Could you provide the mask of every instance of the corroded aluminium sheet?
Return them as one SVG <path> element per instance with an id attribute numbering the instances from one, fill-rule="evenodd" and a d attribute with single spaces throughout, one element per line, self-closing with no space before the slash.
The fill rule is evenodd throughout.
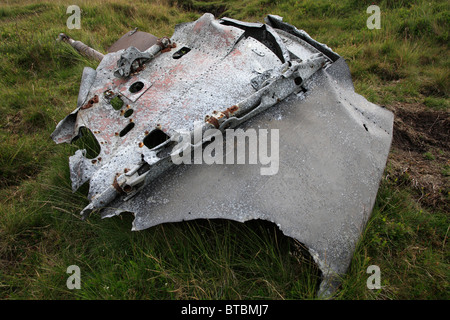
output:
<path id="1" fill-rule="evenodd" d="M 244 124 L 242 128 L 255 128 L 280 129 L 279 171 L 276 175 L 264 176 L 259 173 L 260 167 L 253 165 L 185 165 L 176 167 L 149 185 L 137 196 L 125 202 L 118 199 L 102 212 L 102 217 L 109 217 L 122 212 L 134 212 L 133 230 L 142 230 L 161 223 L 214 218 L 230 219 L 242 222 L 254 219 L 262 219 L 274 222 L 285 234 L 298 240 L 306 245 L 324 274 L 324 280 L 321 285 L 321 293 L 328 294 L 334 290 L 339 276 L 345 273 L 350 263 L 355 246 L 371 213 L 391 142 L 393 117 L 392 113 L 371 103 L 348 87 L 340 85 L 341 77 L 349 77 L 344 61 L 340 60 L 326 71 L 322 71 L 310 85 L 306 97 L 294 95 Z"/>
<path id="2" fill-rule="evenodd" d="M 162 52 L 128 78 L 115 77 L 114 72 L 123 50 L 105 55 L 96 71 L 86 69 L 80 92 L 78 108 L 59 124 L 53 135 L 55 142 L 70 142 L 82 127 L 90 128 L 102 149 L 95 159 L 86 159 L 82 150 L 70 158 L 72 184 L 75 189 L 88 180 L 90 184 L 90 207 L 83 210 L 86 215 L 92 210 L 101 209 L 101 217 L 110 217 L 123 212 L 134 212 L 133 230 L 142 230 L 161 223 L 206 218 L 222 218 L 240 221 L 263 219 L 274 222 L 287 235 L 305 244 L 325 275 L 320 292 L 326 294 L 335 290 L 338 276 L 347 270 L 357 241 L 371 213 L 391 143 L 393 114 L 369 101 L 354 92 L 349 70 L 343 59 L 327 47 L 314 41 L 303 31 L 284 23 L 276 16 L 269 16 L 266 25 L 243 23 L 231 19 L 215 20 L 212 15 L 206 14 L 195 22 L 178 25 L 171 40 L 176 46 Z M 160 161 L 160 154 L 148 146 L 146 139 L 153 130 L 160 130 L 170 138 L 181 130 L 192 131 L 196 120 L 217 127 L 220 121 L 234 119 L 229 114 L 233 107 L 246 105 L 256 95 L 267 110 L 238 125 L 242 129 L 279 129 L 279 168 L 275 175 L 261 175 L 260 165 L 177 165 Z M 112 107 L 111 98 L 118 96 L 125 104 L 118 110 Z M 312 57 L 321 63 L 311 64 L 310 74 L 301 70 Z M 205 116 L 227 109 L 222 116 L 205 122 Z M 137 94 L 129 90 L 139 81 L 140 85 Z M 130 181 L 145 181 L 133 189 Z M 301 74 L 305 81 L 297 81 Z"/>

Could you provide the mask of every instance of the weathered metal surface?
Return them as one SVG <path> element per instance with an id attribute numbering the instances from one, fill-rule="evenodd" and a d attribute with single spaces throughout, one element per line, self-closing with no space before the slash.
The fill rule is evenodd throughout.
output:
<path id="1" fill-rule="evenodd" d="M 59 41 L 63 41 L 69 44 L 78 51 L 84 55 L 90 58 L 100 61 L 103 59 L 104 55 L 80 41 L 76 41 L 69 37 L 63 33 L 60 33 L 57 39 Z"/>
<path id="2" fill-rule="evenodd" d="M 137 73 L 143 69 L 143 64 L 154 58 L 158 53 L 167 48 L 171 45 L 169 38 L 163 38 L 158 40 L 155 44 L 143 52 L 132 46 L 129 47 L 123 51 L 117 63 L 118 67 L 114 73 L 115 76 L 125 78 L 130 76 L 130 73 Z"/>
<path id="3" fill-rule="evenodd" d="M 222 218 L 240 221 L 263 219 L 275 222 L 283 232 L 305 244 L 324 273 L 320 293 L 330 293 L 336 288 L 336 278 L 347 270 L 357 241 L 371 213 L 391 143 L 393 118 L 392 113 L 368 101 L 354 92 L 350 74 L 344 60 L 326 46 L 315 41 L 304 32 L 282 22 L 280 17 L 269 16 L 264 24 L 245 23 L 230 19 L 215 20 L 212 15 L 206 14 L 197 21 L 176 26 L 174 34 L 163 51 L 153 46 L 146 51 L 150 57 L 126 73 L 114 74 L 128 49 L 106 54 L 96 70 L 85 69 L 76 110 L 59 123 L 52 137 L 58 143 L 72 141 L 82 127 L 90 128 L 102 148 L 96 159 L 85 159 L 85 151 L 78 150 L 69 160 L 73 190 L 88 180 L 90 184 L 89 196 L 90 204 L 81 212 L 85 216 L 99 208 L 103 218 L 126 212 L 134 212 L 133 230 L 141 230 L 161 223 L 206 218 Z M 279 129 L 279 161 L 276 175 L 262 175 L 259 166 L 251 164 L 197 165 L 174 165 L 172 157 L 184 151 L 176 146 L 182 132 L 188 132 L 192 137 L 187 146 L 198 151 L 212 136 L 196 136 L 195 130 L 205 133 L 216 128 L 222 131 L 236 127 L 247 129 Z M 114 108 L 113 100 L 120 97 L 124 105 L 120 108 Z M 202 123 L 199 128 L 193 127 L 196 122 Z M 224 146 L 224 157 L 230 146 Z M 237 159 L 237 163 L 245 163 L 244 159 Z"/>

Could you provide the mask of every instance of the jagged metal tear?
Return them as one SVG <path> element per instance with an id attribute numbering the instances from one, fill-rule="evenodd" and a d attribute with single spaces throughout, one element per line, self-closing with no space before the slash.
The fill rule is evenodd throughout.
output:
<path id="1" fill-rule="evenodd" d="M 311 83 L 306 97 L 294 95 L 243 125 L 243 129 L 253 128 L 280 129 L 279 161 L 279 172 L 272 176 L 260 176 L 260 165 L 186 165 L 178 166 L 161 176 L 130 200 L 123 202 L 118 199 L 102 212 L 102 217 L 110 217 L 123 212 L 134 212 L 133 230 L 142 230 L 162 223 L 217 218 L 234 220 L 242 222 L 254 219 L 262 219 L 272 221 L 287 235 L 305 244 L 323 273 L 324 279 L 321 284 L 319 294 L 326 296 L 334 291 L 341 275 L 345 273 L 350 263 L 357 242 L 371 213 L 385 165 L 392 137 L 393 113 L 370 102 L 354 92 L 347 65 L 341 58 L 325 71 L 319 71 L 315 80 Z"/>
<path id="2" fill-rule="evenodd" d="M 274 37 L 282 36 L 289 53 L 285 50 L 278 55 L 284 59 L 291 53 L 300 56 L 312 50 L 296 44 L 296 36 L 315 48 L 320 47 L 334 62 L 326 68 L 317 72 L 304 85 L 307 94 L 292 94 L 288 98 L 240 126 L 241 129 L 279 129 L 279 172 L 274 175 L 260 175 L 261 165 L 180 165 L 168 170 L 132 197 L 118 197 L 101 211 L 102 217 L 109 217 L 125 212 L 134 212 L 133 230 L 142 230 L 158 224 L 204 218 L 208 219 L 223 218 L 242 222 L 253 219 L 262 219 L 272 221 L 288 236 L 295 238 L 307 247 L 323 273 L 319 295 L 330 295 L 336 288 L 340 276 L 348 269 L 356 244 L 364 228 L 372 210 L 392 139 L 393 113 L 370 102 L 354 92 L 351 76 L 345 61 L 325 46 L 314 41 L 304 32 L 284 23 L 276 16 L 269 16 L 267 21 L 277 33 Z M 83 121 L 77 119 L 77 112 L 88 99 L 88 90 L 97 76 L 99 83 L 94 86 L 101 88 L 103 78 L 109 74 L 99 67 L 96 71 L 85 68 L 77 109 L 60 123 L 52 136 L 56 142 L 70 142 L 76 135 Z M 92 172 L 99 170 L 100 164 L 86 161 L 82 151 L 78 151 L 71 159 L 71 170 L 73 174 L 74 189 L 93 176 Z M 134 152 L 135 144 L 124 147 L 116 158 L 117 162 L 127 164 L 130 168 L 141 163 L 141 154 Z M 119 55 L 106 55 L 101 65 L 106 66 Z M 100 168 L 114 172 L 117 168 L 105 164 Z M 221 55 L 227 55 L 229 47 L 219 47 Z M 241 33 L 230 29 L 230 36 L 238 37 Z M 190 24 L 177 26 L 178 34 Z M 235 20 L 227 19 L 227 23 L 233 24 Z M 101 156 L 107 156 L 103 147 Z M 204 15 L 203 21 L 212 19 Z"/>

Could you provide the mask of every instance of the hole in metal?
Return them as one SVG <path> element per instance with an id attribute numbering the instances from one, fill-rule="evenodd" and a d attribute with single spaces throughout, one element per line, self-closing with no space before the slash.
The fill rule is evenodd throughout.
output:
<path id="1" fill-rule="evenodd" d="M 138 81 L 134 83 L 130 86 L 129 91 L 132 93 L 136 93 L 142 90 L 144 86 L 144 83 L 140 81 Z"/>
<path id="2" fill-rule="evenodd" d="M 116 96 L 117 97 L 112 98 L 110 101 L 111 106 L 116 110 L 120 110 L 122 107 L 124 103 L 122 99 L 120 97 Z"/>
<path id="3" fill-rule="evenodd" d="M 127 110 L 124 114 L 125 119 L 126 118 L 130 117 L 133 113 L 135 111 L 132 109 Z"/>
<path id="4" fill-rule="evenodd" d="M 301 85 L 303 83 L 303 79 L 300 77 L 296 77 L 294 80 L 295 84 L 297 85 Z"/>
<path id="5" fill-rule="evenodd" d="M 120 137 L 122 137 L 128 133 L 128 132 L 132 130 L 135 125 L 135 123 L 134 122 L 130 122 L 119 134 Z"/>
<path id="6" fill-rule="evenodd" d="M 81 127 L 79 131 L 79 135 L 75 137 L 73 141 L 74 145 L 78 147 L 80 149 L 85 149 L 86 151 L 85 157 L 88 159 L 92 159 L 96 158 L 99 154 L 101 150 L 101 147 L 98 141 L 95 136 L 90 129 L 89 129 L 85 127 Z"/>
<path id="7" fill-rule="evenodd" d="M 184 47 L 182 48 L 176 52 L 174 53 L 172 57 L 175 59 L 179 59 L 180 58 L 189 52 L 191 49 L 187 47 Z"/>
<path id="8" fill-rule="evenodd" d="M 144 138 L 143 143 L 145 144 L 144 145 L 150 149 L 152 149 L 168 140 L 170 137 L 160 129 L 156 129 L 152 131 Z"/>

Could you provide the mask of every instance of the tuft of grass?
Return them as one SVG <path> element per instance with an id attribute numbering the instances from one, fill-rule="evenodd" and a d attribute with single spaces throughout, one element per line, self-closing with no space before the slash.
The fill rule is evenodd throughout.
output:
<path id="1" fill-rule="evenodd" d="M 445 177 L 449 177 L 450 175 L 450 165 L 445 165 L 443 169 L 442 170 L 442 175 L 447 176 Z"/>
<path id="2" fill-rule="evenodd" d="M 435 160 L 435 156 L 430 152 L 428 151 L 426 152 L 425 152 L 423 156 L 424 156 L 425 159 L 430 160 Z"/>
<path id="3" fill-rule="evenodd" d="M 338 293 L 338 298 L 353 299 L 448 299 L 449 271 L 448 251 L 446 247 L 446 236 L 449 225 L 448 215 L 431 212 L 420 207 L 412 199 L 408 190 L 397 188 L 387 180 L 383 179 L 371 218 L 363 235 L 357 247 L 349 272 L 344 278 L 342 290 Z M 381 273 L 381 289 L 368 292 L 365 288 L 368 276 L 365 272 L 370 265 L 376 265 L 380 267 Z"/>

